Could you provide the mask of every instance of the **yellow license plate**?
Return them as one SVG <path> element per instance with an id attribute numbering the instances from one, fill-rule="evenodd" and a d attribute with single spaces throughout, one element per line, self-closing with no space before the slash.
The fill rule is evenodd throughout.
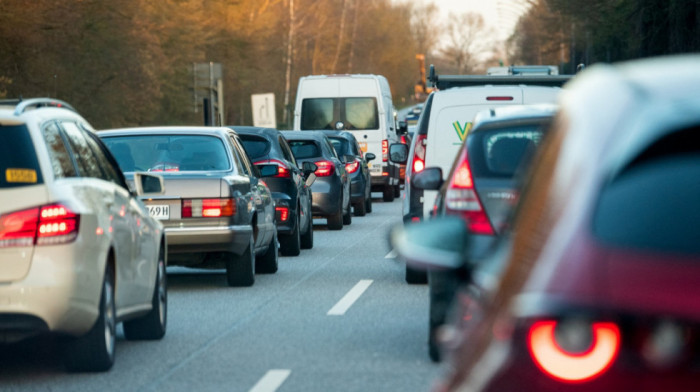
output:
<path id="1" fill-rule="evenodd" d="M 7 168 L 5 174 L 6 182 L 11 183 L 37 183 L 37 174 L 35 170 L 31 169 L 25 169 Z"/>
<path id="2" fill-rule="evenodd" d="M 362 152 L 364 153 L 367 152 L 367 143 L 365 142 L 359 142 L 360 147 Z"/>

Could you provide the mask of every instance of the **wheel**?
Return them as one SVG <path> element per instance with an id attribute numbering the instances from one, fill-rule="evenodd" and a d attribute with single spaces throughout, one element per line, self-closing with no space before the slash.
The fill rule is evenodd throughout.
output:
<path id="1" fill-rule="evenodd" d="M 227 254 L 226 265 L 226 275 L 228 285 L 234 287 L 243 287 L 252 286 L 255 280 L 254 271 L 255 262 L 254 247 L 254 238 L 251 232 L 248 247 L 242 255 L 238 256 L 232 253 Z"/>
<path id="2" fill-rule="evenodd" d="M 313 248 L 313 223 L 311 219 L 310 220 L 309 218 L 308 227 L 305 233 L 301 235 L 301 247 L 304 249 L 309 249 Z"/>
<path id="3" fill-rule="evenodd" d="M 352 222 L 352 218 L 351 205 L 349 202 L 347 208 L 343 216 L 342 220 L 344 225 L 350 225 Z"/>
<path id="4" fill-rule="evenodd" d="M 152 308 L 150 312 L 144 316 L 136 319 L 124 322 L 123 326 L 125 337 L 130 340 L 155 340 L 160 339 L 166 334 L 167 320 L 167 276 L 164 258 L 164 249 L 159 252 L 156 279 L 152 299 Z"/>
<path id="5" fill-rule="evenodd" d="M 300 241 L 300 237 L 299 214 L 297 214 L 297 223 L 292 233 L 285 235 L 280 236 L 280 250 L 283 256 L 299 256 L 301 247 Z"/>
<path id="6" fill-rule="evenodd" d="M 406 265 L 405 279 L 407 283 L 412 284 L 424 284 L 428 283 L 427 273 L 424 271 L 416 270 Z"/>
<path id="7" fill-rule="evenodd" d="M 394 198 L 394 191 L 392 186 L 388 185 L 384 187 L 383 192 L 383 201 L 386 202 L 393 202 Z"/>
<path id="8" fill-rule="evenodd" d="M 256 257 L 256 265 L 255 272 L 263 274 L 273 274 L 277 272 L 278 268 L 278 246 L 277 248 L 278 239 L 277 232 L 275 228 L 273 236 L 265 253 L 259 257 Z"/>
<path id="9" fill-rule="evenodd" d="M 66 359 L 66 366 L 69 371 L 86 371 L 95 372 L 108 370 L 113 366 L 115 355 L 116 331 L 116 325 L 114 295 L 114 276 L 109 264 L 106 269 L 102 287 L 98 316 L 93 326 L 87 334 L 76 339 L 69 341 L 65 351 Z"/>
<path id="10" fill-rule="evenodd" d="M 401 195 L 400 185 L 398 184 L 393 187 L 394 189 L 394 196 L 395 198 L 399 198 Z"/>
<path id="11" fill-rule="evenodd" d="M 366 199 L 364 199 L 354 205 L 354 215 L 357 216 L 362 216 L 366 215 Z"/>
<path id="12" fill-rule="evenodd" d="M 372 202 L 371 193 L 370 196 L 366 198 L 365 203 L 365 208 L 367 213 L 371 213 L 372 211 Z"/>

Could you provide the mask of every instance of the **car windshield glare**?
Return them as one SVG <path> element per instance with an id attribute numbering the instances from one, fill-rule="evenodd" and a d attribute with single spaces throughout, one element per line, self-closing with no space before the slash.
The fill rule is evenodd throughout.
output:
<path id="1" fill-rule="evenodd" d="M 223 141 L 217 137 L 205 135 L 130 135 L 126 136 L 110 136 L 102 139 L 115 157 L 123 171 L 141 171 L 164 172 L 225 170 L 230 169 L 230 162 Z"/>

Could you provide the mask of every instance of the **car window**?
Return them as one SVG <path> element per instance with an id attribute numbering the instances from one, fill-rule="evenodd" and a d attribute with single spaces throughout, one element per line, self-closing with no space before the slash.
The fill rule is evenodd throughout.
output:
<path id="1" fill-rule="evenodd" d="M 271 143 L 267 139 L 260 137 L 249 135 L 245 135 L 239 134 L 240 139 L 244 149 L 248 154 L 251 159 L 257 160 L 266 156 L 269 152 L 271 147 Z"/>
<path id="2" fill-rule="evenodd" d="M 326 154 L 328 154 L 337 158 L 339 156 L 331 143 L 328 138 L 324 138 L 324 143 L 326 150 Z"/>
<path id="3" fill-rule="evenodd" d="M 342 138 L 329 138 L 330 141 L 335 151 L 339 156 L 344 155 L 347 153 L 348 149 L 348 141 Z"/>
<path id="4" fill-rule="evenodd" d="M 289 140 L 288 142 L 291 149 L 296 159 L 303 159 L 320 157 L 322 155 L 319 147 L 314 140 Z"/>
<path id="5" fill-rule="evenodd" d="M 543 132 L 540 125 L 534 124 L 532 125 L 494 129 L 475 132 L 468 136 L 467 144 L 469 160 L 472 172 L 475 177 L 486 177 L 509 178 L 514 177 L 523 164 L 532 157 L 543 136 Z"/>
<path id="6" fill-rule="evenodd" d="M 103 172 L 100 169 L 98 160 L 92 150 L 89 146 L 87 141 L 80 128 L 74 122 L 64 121 L 60 124 L 64 130 L 77 163 L 80 176 L 85 177 L 100 178 L 104 178 Z"/>
<path id="7" fill-rule="evenodd" d="M 247 175 L 252 176 L 250 175 L 259 176 L 254 168 L 245 150 L 241 146 L 241 142 L 240 144 L 234 135 L 231 139 L 233 143 L 235 149 L 235 153 L 239 155 L 239 157 L 241 164 L 241 170 Z"/>
<path id="8" fill-rule="evenodd" d="M 0 188 L 13 188 L 44 183 L 32 140 L 26 125 L 11 125 L 9 126 L 0 126 Z"/>
<path id="9" fill-rule="evenodd" d="M 105 154 L 95 137 L 95 136 L 85 133 L 85 138 L 89 146 L 93 152 L 96 159 L 103 174 L 103 179 L 128 189 L 127 185 L 123 181 L 118 168 L 113 166 L 112 164 Z"/>
<path id="10" fill-rule="evenodd" d="M 290 162 L 294 165 L 297 166 L 296 160 L 285 138 L 280 135 L 278 139 L 284 158 Z"/>
<path id="11" fill-rule="evenodd" d="M 55 122 L 51 122 L 44 125 L 43 129 L 43 135 L 46 142 L 55 178 L 77 177 L 77 172 L 73 160 L 66 146 L 58 126 Z"/>
<path id="12" fill-rule="evenodd" d="M 228 154 L 222 140 L 218 137 L 209 135 L 165 134 L 145 134 L 139 135 L 108 136 L 101 138 L 124 171 L 144 171 L 161 172 L 190 171 L 209 171 L 228 170 L 232 167 Z"/>
<path id="13" fill-rule="evenodd" d="M 379 120 L 376 97 L 353 97 L 351 98 L 307 98 L 302 101 L 301 116 L 301 128 L 305 130 L 334 130 L 337 122 L 343 122 L 345 129 L 360 130 L 372 130 L 379 129 Z"/>

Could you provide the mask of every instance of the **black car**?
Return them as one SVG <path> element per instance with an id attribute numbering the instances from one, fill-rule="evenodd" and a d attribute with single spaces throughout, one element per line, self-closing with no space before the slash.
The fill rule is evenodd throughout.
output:
<path id="1" fill-rule="evenodd" d="M 322 131 L 286 131 L 282 133 L 287 140 L 297 162 L 312 162 L 318 167 L 315 173 L 316 179 L 312 186 L 312 209 L 313 217 L 327 218 L 328 230 L 341 230 L 343 226 L 351 224 L 350 186 L 350 180 L 345 167 L 346 162 L 354 160 L 354 156 L 344 156 L 340 159 L 328 138 Z"/>
<path id="2" fill-rule="evenodd" d="M 271 191 L 276 205 L 276 221 L 281 253 L 286 256 L 296 256 L 300 254 L 300 248 L 309 249 L 313 247 L 313 224 L 311 187 L 307 185 L 305 177 L 298 165 L 290 147 L 280 131 L 270 128 L 239 126 L 231 127 L 238 133 L 244 148 L 255 165 L 266 164 L 273 164 L 278 166 L 278 175 L 266 178 L 265 182 Z"/>
<path id="3" fill-rule="evenodd" d="M 345 166 L 351 182 L 350 186 L 351 192 L 351 203 L 353 207 L 353 212 L 355 216 L 363 216 L 367 213 L 372 211 L 371 190 L 371 180 L 368 162 L 373 160 L 377 157 L 372 153 L 363 153 L 356 139 L 352 133 L 344 131 L 324 131 L 339 156 L 351 155 L 355 157 L 354 160 L 347 162 Z"/>

